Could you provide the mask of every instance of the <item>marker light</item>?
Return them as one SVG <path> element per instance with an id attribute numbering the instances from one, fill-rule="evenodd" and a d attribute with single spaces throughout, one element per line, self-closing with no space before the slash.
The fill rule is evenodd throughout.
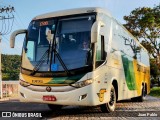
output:
<path id="1" fill-rule="evenodd" d="M 86 94 L 79 96 L 79 99 L 78 100 L 80 101 L 86 98 L 87 96 L 87 94 Z"/>

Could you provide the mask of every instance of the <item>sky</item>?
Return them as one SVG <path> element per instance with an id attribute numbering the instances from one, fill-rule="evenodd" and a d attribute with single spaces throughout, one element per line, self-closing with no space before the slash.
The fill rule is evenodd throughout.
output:
<path id="1" fill-rule="evenodd" d="M 160 1 L 158 0 L 24 0 L 0 0 L 0 7 L 9 6 L 9 5 L 14 6 L 15 10 L 15 12 L 13 13 L 15 17 L 14 22 L 12 29 L 12 31 L 10 34 L 6 35 L 2 36 L 2 41 L 0 45 L 0 49 L 1 49 L 3 54 L 18 54 L 20 55 L 21 53 L 23 41 L 23 35 L 17 36 L 15 44 L 16 44 L 14 49 L 9 47 L 11 46 L 9 44 L 9 39 L 10 35 L 13 31 L 20 29 L 27 29 L 28 26 L 30 21 L 36 16 L 42 14 L 54 11 L 62 10 L 66 9 L 70 9 L 80 7 L 102 7 L 106 9 L 111 13 L 113 17 L 123 24 L 125 21 L 123 20 L 123 16 L 131 14 L 129 13 L 136 8 L 141 7 L 153 7 L 156 5 L 160 4 Z M 2 25 L 0 20 L 0 30 Z M 2 15 L 0 12 L 0 16 Z"/>

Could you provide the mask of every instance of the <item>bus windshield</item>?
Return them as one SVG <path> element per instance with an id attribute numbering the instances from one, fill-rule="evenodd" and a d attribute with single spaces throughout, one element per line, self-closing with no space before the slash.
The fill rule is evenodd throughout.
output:
<path id="1" fill-rule="evenodd" d="M 92 50 L 91 46 L 90 41 L 91 28 L 95 18 L 92 14 L 91 16 L 72 17 L 66 18 L 52 18 L 41 20 L 35 20 L 31 22 L 28 28 L 28 33 L 26 39 L 24 43 L 24 50 L 26 54 L 27 58 L 27 60 L 29 60 L 33 67 L 32 69 L 37 67 L 36 71 L 50 71 L 50 72 L 54 71 L 58 72 L 59 71 L 65 71 L 65 67 L 68 70 L 72 70 L 89 66 L 93 65 L 92 64 Z M 25 68 L 30 70 L 31 70 L 31 68 Z"/>

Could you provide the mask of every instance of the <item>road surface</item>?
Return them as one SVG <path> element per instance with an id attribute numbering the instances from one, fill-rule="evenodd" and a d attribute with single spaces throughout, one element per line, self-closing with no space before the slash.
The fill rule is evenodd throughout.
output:
<path id="1" fill-rule="evenodd" d="M 0 119 L 4 120 L 13 119 L 17 120 L 17 119 L 21 120 L 22 118 L 28 120 L 32 120 L 30 119 L 37 120 L 41 119 L 44 120 L 82 120 L 106 120 L 104 119 L 110 120 L 114 120 L 121 119 L 119 120 L 127 119 L 125 120 L 132 119 L 136 120 L 138 119 L 147 120 L 145 119 L 152 120 L 160 120 L 160 98 L 150 97 L 152 96 L 147 96 L 145 101 L 143 102 L 133 102 L 130 100 L 122 101 L 117 103 L 116 107 L 116 111 L 112 113 L 103 113 L 101 112 L 99 107 L 90 107 L 70 106 L 66 106 L 61 109 L 63 110 L 55 111 L 51 111 L 46 104 L 26 103 L 22 103 L 17 100 L 4 101 L 0 101 L 0 105 L 1 117 L 2 115 L 2 111 L 4 117 Z M 12 118 L 8 117 L 5 116 L 8 115 L 4 112 L 9 112 L 8 114 L 12 113 L 11 114 Z"/>

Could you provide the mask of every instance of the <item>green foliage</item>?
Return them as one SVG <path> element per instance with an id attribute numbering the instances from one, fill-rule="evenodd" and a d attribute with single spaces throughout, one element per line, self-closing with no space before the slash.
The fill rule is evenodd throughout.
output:
<path id="1" fill-rule="evenodd" d="M 126 24 L 124 24 L 125 27 L 140 41 L 141 41 L 144 46 L 149 52 L 151 57 L 158 58 L 156 57 L 160 55 L 160 46 L 159 42 L 160 38 L 160 5 L 159 5 L 152 8 L 146 7 L 138 8 L 132 11 L 130 15 L 128 16 L 124 16 L 124 20 L 126 21 Z"/>
<path id="2" fill-rule="evenodd" d="M 129 16 L 124 16 L 124 20 L 126 21 L 126 24 L 123 25 L 135 36 L 148 51 L 152 60 L 150 61 L 151 65 L 151 77 L 152 75 L 155 79 L 160 73 L 160 3 L 159 5 L 152 8 L 146 7 L 138 8 L 132 11 Z"/>
<path id="3" fill-rule="evenodd" d="M 151 90 L 150 94 L 151 96 L 160 97 L 160 87 L 153 87 Z"/>
<path id="4" fill-rule="evenodd" d="M 18 80 L 19 78 L 20 67 L 21 61 L 21 57 L 18 55 L 3 55 L 2 53 L 2 80 Z"/>
<path id="5" fill-rule="evenodd" d="M 155 80 L 156 78 L 160 73 L 159 68 L 156 64 L 156 61 L 154 59 L 150 59 L 150 70 L 152 77 L 154 77 Z"/>

